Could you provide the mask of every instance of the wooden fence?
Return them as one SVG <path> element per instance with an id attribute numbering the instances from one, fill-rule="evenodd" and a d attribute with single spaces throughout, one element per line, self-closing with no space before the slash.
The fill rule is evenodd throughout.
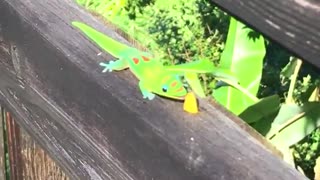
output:
<path id="1" fill-rule="evenodd" d="M 7 179 L 20 180 L 68 180 L 68 177 L 64 173 L 59 167 L 37 143 L 20 127 L 12 117 L 10 113 L 3 108 L 1 108 L 0 136 L 0 140 L 1 144 L 0 149 L 1 156 L 0 157 L 0 179 L 3 180 Z"/>
<path id="2" fill-rule="evenodd" d="M 113 73 L 106 76 L 101 73 L 97 63 L 103 59 L 112 59 L 111 55 L 96 56 L 99 49 L 76 30 L 70 26 L 70 22 L 76 19 L 90 24 L 119 41 L 126 42 L 123 38 L 108 28 L 70 0 L 0 0 L 0 85 L 0 100 L 13 114 L 17 122 L 59 165 L 70 179 L 134 179 L 141 180 L 162 179 L 166 180 L 211 179 L 262 179 L 293 180 L 306 178 L 279 158 L 277 151 L 259 135 L 239 119 L 214 102 L 208 101 L 200 102 L 202 112 L 196 116 L 185 113 L 178 102 L 157 98 L 153 101 L 145 101 L 140 98 L 136 80 L 129 72 Z M 319 5 L 313 1 L 293 0 L 284 0 L 277 2 L 269 0 L 212 0 L 225 10 L 238 17 L 273 39 L 299 56 L 319 67 L 320 44 L 319 40 L 320 22 Z"/>

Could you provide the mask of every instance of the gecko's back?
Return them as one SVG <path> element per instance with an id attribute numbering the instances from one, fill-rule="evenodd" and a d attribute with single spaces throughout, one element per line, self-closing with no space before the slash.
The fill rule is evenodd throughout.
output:
<path id="1" fill-rule="evenodd" d="M 100 32 L 89 26 L 81 22 L 75 21 L 73 21 L 72 24 L 73 26 L 78 28 L 79 29 L 88 37 L 93 41 L 100 47 L 105 51 L 112 55 L 113 56 L 118 58 L 123 52 L 124 50 L 133 49 L 134 49 L 124 44 L 120 43 L 113 39 Z"/>
<path id="2" fill-rule="evenodd" d="M 127 61 L 130 69 L 137 77 L 139 79 L 146 79 L 144 80 L 153 79 L 160 74 L 159 73 L 163 72 L 162 65 L 159 61 L 154 59 L 150 53 L 142 52 L 135 48 L 130 47 L 124 44 L 120 43 L 104 34 L 85 24 L 81 22 L 73 21 L 72 25 L 78 28 L 93 41 L 104 50 L 113 56 L 117 58 L 123 59 Z"/>

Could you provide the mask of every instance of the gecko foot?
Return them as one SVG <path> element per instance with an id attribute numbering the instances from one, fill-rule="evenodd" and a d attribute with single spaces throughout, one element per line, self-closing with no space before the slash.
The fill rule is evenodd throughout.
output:
<path id="1" fill-rule="evenodd" d="M 143 92 L 142 93 L 144 99 L 153 100 L 155 98 L 155 94 L 145 91 Z"/>
<path id="2" fill-rule="evenodd" d="M 105 63 L 101 62 L 99 65 L 103 67 L 105 67 L 102 72 L 103 73 L 108 72 L 112 72 L 113 70 L 113 63 L 116 61 L 109 61 L 109 63 Z"/>

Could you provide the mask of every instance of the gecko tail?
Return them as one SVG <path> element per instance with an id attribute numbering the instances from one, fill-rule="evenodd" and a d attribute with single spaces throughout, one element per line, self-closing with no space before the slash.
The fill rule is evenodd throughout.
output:
<path id="1" fill-rule="evenodd" d="M 87 37 L 93 41 L 100 47 L 105 51 L 112 55 L 116 57 L 119 57 L 124 50 L 130 49 L 132 48 L 122 43 L 120 43 L 104 34 L 102 32 L 98 31 L 92 27 L 89 26 L 81 22 L 77 21 L 74 21 L 70 23 L 72 24 L 72 25 L 82 31 Z"/>

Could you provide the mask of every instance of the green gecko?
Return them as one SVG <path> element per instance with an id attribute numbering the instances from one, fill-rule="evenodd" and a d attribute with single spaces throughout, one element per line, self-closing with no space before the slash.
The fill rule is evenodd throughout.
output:
<path id="1" fill-rule="evenodd" d="M 74 21 L 71 24 L 79 29 L 104 50 L 119 60 L 112 60 L 107 63 L 101 62 L 100 66 L 104 67 L 102 73 L 123 70 L 129 68 L 139 81 L 139 87 L 142 94 L 143 98 L 151 100 L 155 98 L 155 94 L 170 98 L 183 100 L 187 93 L 187 91 L 181 79 L 182 75 L 190 75 L 185 77 L 191 77 L 195 75 L 195 73 L 211 72 L 214 68 L 213 64 L 212 64 L 207 61 L 202 61 L 189 63 L 167 67 L 162 65 L 158 60 L 154 59 L 150 53 L 141 51 L 137 49 L 116 41 L 82 22 Z M 200 82 L 192 83 L 197 85 Z"/>

